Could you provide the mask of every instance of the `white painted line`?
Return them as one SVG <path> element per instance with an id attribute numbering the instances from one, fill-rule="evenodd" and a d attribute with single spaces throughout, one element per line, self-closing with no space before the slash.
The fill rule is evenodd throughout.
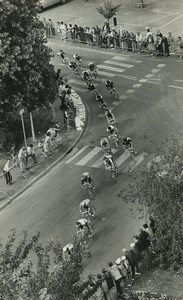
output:
<path id="1" fill-rule="evenodd" d="M 119 76 L 123 77 L 123 78 L 135 81 L 138 79 L 134 76 L 130 76 L 121 74 L 117 76 Z"/>
<path id="2" fill-rule="evenodd" d="M 154 76 L 153 74 L 149 74 L 145 75 L 146 78 L 150 78 Z"/>
<path id="3" fill-rule="evenodd" d="M 115 101 L 111 104 L 117 106 L 122 102 L 120 101 Z"/>
<path id="4" fill-rule="evenodd" d="M 98 114 L 97 116 L 101 118 L 104 118 L 106 116 L 103 114 Z"/>
<path id="5" fill-rule="evenodd" d="M 183 80 L 172 80 L 178 82 L 183 82 Z"/>
<path id="6" fill-rule="evenodd" d="M 172 20 L 160 27 L 163 28 L 172 23 L 178 19 L 182 18 L 183 16 L 183 15 L 181 15 Z"/>
<path id="7" fill-rule="evenodd" d="M 152 81 L 151 82 L 150 80 L 146 82 L 154 84 L 158 85 L 159 83 Z"/>
<path id="8" fill-rule="evenodd" d="M 125 95 L 121 95 L 119 98 L 119 99 L 124 100 L 128 99 L 127 98 L 127 96 Z"/>
<path id="9" fill-rule="evenodd" d="M 146 82 L 151 83 L 156 85 L 160 84 L 159 83 L 152 81 L 149 80 Z"/>
<path id="10" fill-rule="evenodd" d="M 135 84 L 131 87 L 135 88 L 138 88 L 142 86 L 142 84 L 138 83 L 140 84 Z"/>
<path id="11" fill-rule="evenodd" d="M 130 94 L 135 93 L 133 92 L 135 91 L 130 89 L 125 92 L 128 94 Z"/>
<path id="12" fill-rule="evenodd" d="M 147 79 L 141 79 L 137 82 L 143 82 L 143 83 L 147 81 Z"/>
<path id="13" fill-rule="evenodd" d="M 101 151 L 101 147 L 96 147 L 94 148 L 83 158 L 78 162 L 75 164 L 78 165 L 83 166 L 84 165 L 90 160 L 98 153 Z"/>
<path id="14" fill-rule="evenodd" d="M 177 89 L 183 89 L 183 87 L 178 86 L 168 85 L 170 87 Z"/>
<path id="15" fill-rule="evenodd" d="M 136 162 L 130 162 L 129 167 L 128 166 L 125 170 L 127 169 L 131 171 L 133 171 L 144 159 L 144 155 L 142 154 L 138 155 L 136 158 Z"/>
<path id="16" fill-rule="evenodd" d="M 87 148 L 89 147 L 87 146 L 85 146 L 82 148 L 77 152 L 76 151 L 76 155 L 75 153 L 71 158 L 66 161 L 66 165 L 67 164 L 71 162 L 79 155 Z"/>
<path id="17" fill-rule="evenodd" d="M 69 79 L 69 83 L 74 83 L 85 86 L 86 88 L 86 83 L 81 81 L 78 81 L 73 79 Z"/>
<path id="18" fill-rule="evenodd" d="M 150 72 L 155 73 L 156 73 L 160 71 L 159 69 L 154 69 Z"/>
<path id="19" fill-rule="evenodd" d="M 103 69 L 109 70 L 114 72 L 118 72 L 121 73 L 125 71 L 125 69 L 121 69 L 113 67 L 112 67 L 105 65 L 97 65 L 98 68 Z"/>
<path id="20" fill-rule="evenodd" d="M 98 168 L 102 166 L 104 164 L 103 160 L 104 154 L 102 154 L 102 156 L 96 161 L 94 161 L 96 162 L 91 165 L 89 165 L 89 167 Z M 115 149 L 112 149 L 113 154 L 117 152 L 119 150 Z"/>
<path id="21" fill-rule="evenodd" d="M 107 77 L 114 77 L 115 75 L 115 74 L 101 71 L 97 71 L 97 72 L 99 75 L 103 75 Z"/>
<path id="22" fill-rule="evenodd" d="M 80 92 L 86 92 L 87 90 L 87 88 L 81 88 L 74 86 L 74 90 Z"/>
<path id="23" fill-rule="evenodd" d="M 166 64 L 158 64 L 157 67 L 162 68 L 166 66 Z"/>
<path id="24" fill-rule="evenodd" d="M 106 60 L 108 61 L 104 61 L 104 63 L 115 65 L 119 66 L 120 67 L 132 68 L 134 65 L 131 65 L 129 64 L 116 62 L 112 60 Z"/>
<path id="25" fill-rule="evenodd" d="M 125 151 L 122 155 L 115 160 L 116 163 L 118 167 L 127 159 L 129 158 L 130 154 L 130 153 Z"/>
<path id="26" fill-rule="evenodd" d="M 131 59 L 130 57 L 119 56 L 115 56 L 113 57 L 112 58 L 112 59 L 124 61 L 130 61 L 132 63 L 140 63 L 143 61 Z"/>
<path id="27" fill-rule="evenodd" d="M 156 81 L 161 81 L 161 79 L 151 78 L 151 80 Z"/>

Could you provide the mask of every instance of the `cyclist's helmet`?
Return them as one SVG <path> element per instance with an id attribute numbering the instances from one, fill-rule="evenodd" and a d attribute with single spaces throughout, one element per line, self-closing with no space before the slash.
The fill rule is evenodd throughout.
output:
<path id="1" fill-rule="evenodd" d="M 82 224 L 78 221 L 77 220 L 76 225 L 77 227 L 81 225 Z"/>
<path id="2" fill-rule="evenodd" d="M 73 67 L 74 64 L 72 60 L 70 63 L 69 61 L 69 67 Z"/>
<path id="3" fill-rule="evenodd" d="M 108 143 L 108 142 L 106 138 L 104 138 L 101 140 L 102 144 L 103 145 L 107 145 Z"/>
<path id="4" fill-rule="evenodd" d="M 105 83 L 106 85 L 110 85 L 111 83 L 110 79 L 109 81 L 108 79 Z"/>
<path id="5" fill-rule="evenodd" d="M 108 132 L 112 131 L 114 128 L 114 126 L 110 125 L 112 126 L 108 126 L 107 129 Z"/>
<path id="6" fill-rule="evenodd" d="M 87 71 L 83 71 L 83 75 L 86 76 L 88 76 L 88 72 Z"/>
<path id="7" fill-rule="evenodd" d="M 91 90 L 95 90 L 95 88 L 94 84 L 90 83 L 88 85 L 88 89 Z"/>
<path id="8" fill-rule="evenodd" d="M 84 178 L 90 177 L 90 176 L 89 172 L 84 172 L 82 175 L 81 179 L 86 179 Z"/>
<path id="9" fill-rule="evenodd" d="M 97 102 L 98 101 L 103 100 L 103 96 L 100 94 L 99 93 L 96 97 Z"/>

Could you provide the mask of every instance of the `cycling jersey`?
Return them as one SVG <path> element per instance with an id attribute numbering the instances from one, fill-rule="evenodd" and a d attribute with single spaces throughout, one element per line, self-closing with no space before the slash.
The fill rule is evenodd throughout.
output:
<path id="1" fill-rule="evenodd" d="M 131 148 L 132 147 L 132 143 L 131 138 L 127 137 L 128 138 L 124 138 L 122 142 L 124 147 L 127 148 Z"/>
<path id="2" fill-rule="evenodd" d="M 100 142 L 101 147 L 104 148 L 105 146 L 105 148 L 109 147 L 109 143 L 107 138 L 102 138 Z"/>
<path id="3" fill-rule="evenodd" d="M 106 81 L 105 84 L 108 89 L 113 89 L 114 86 L 112 85 L 114 85 L 112 81 L 108 80 L 110 81 Z"/>
<path id="4" fill-rule="evenodd" d="M 73 69 L 73 70 L 76 69 L 76 63 L 74 62 L 70 62 L 69 65 L 69 67 Z"/>
<path id="5" fill-rule="evenodd" d="M 73 57 L 75 60 L 80 61 L 81 58 L 80 55 L 76 54 L 74 54 Z"/>
<path id="6" fill-rule="evenodd" d="M 102 104 L 104 101 L 103 100 L 103 96 L 99 94 L 99 95 L 96 96 L 96 100 L 100 103 Z"/>
<path id="7" fill-rule="evenodd" d="M 113 135 L 115 133 L 115 129 L 114 126 L 110 125 L 112 126 L 110 126 L 107 128 L 107 132 L 111 135 Z"/>
<path id="8" fill-rule="evenodd" d="M 80 204 L 80 210 L 81 212 L 83 208 L 84 210 L 87 211 L 88 211 L 91 203 L 92 202 L 88 199 L 83 200 Z"/>
<path id="9" fill-rule="evenodd" d="M 93 84 L 89 84 L 88 87 L 88 88 L 90 91 L 94 91 L 96 89 L 94 85 Z"/>
<path id="10" fill-rule="evenodd" d="M 83 70 L 82 74 L 85 79 L 88 79 L 89 77 L 89 76 L 88 72 L 84 71 Z"/>
<path id="11" fill-rule="evenodd" d="M 78 229 L 83 229 L 85 225 L 86 227 L 88 224 L 88 223 L 87 219 L 82 218 L 84 219 L 79 219 L 76 223 L 76 227 L 77 225 Z"/>
<path id="12" fill-rule="evenodd" d="M 88 64 L 89 69 L 92 71 L 94 71 L 96 69 L 96 65 L 93 63 L 89 63 L 91 64 Z"/>

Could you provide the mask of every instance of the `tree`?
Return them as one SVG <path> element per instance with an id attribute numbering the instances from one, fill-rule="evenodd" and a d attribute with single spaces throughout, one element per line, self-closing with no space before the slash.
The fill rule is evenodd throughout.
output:
<path id="1" fill-rule="evenodd" d="M 101 4 L 99 8 L 97 8 L 97 11 L 105 17 L 103 18 L 106 18 L 109 25 L 109 20 L 114 16 L 120 7 L 122 5 L 114 5 L 113 6 L 112 1 L 108 0 L 105 0 L 102 5 Z"/>
<path id="2" fill-rule="evenodd" d="M 4 127 L 8 126 L 9 118 L 9 112 L 15 112 L 22 107 L 26 108 L 30 111 L 54 101 L 56 94 L 56 87 L 54 67 L 50 63 L 51 51 L 52 50 L 45 45 L 46 41 L 44 37 L 43 23 L 42 23 L 37 15 L 38 7 L 38 2 L 35 0 L 2 0 L 0 8 L 0 90 L 0 114 L 1 126 Z"/>
<path id="3" fill-rule="evenodd" d="M 176 140 L 173 140 L 172 144 L 168 146 L 166 151 L 159 152 L 155 159 L 152 160 L 144 170 L 134 176 L 130 183 L 130 189 L 123 194 L 124 197 L 127 201 L 136 202 L 139 206 L 140 211 L 145 209 L 148 215 L 153 216 L 157 229 L 154 241 L 153 242 L 154 251 L 156 252 L 155 262 L 162 266 L 162 267 L 176 270 L 183 267 L 183 241 L 182 237 L 183 227 L 183 150 Z"/>

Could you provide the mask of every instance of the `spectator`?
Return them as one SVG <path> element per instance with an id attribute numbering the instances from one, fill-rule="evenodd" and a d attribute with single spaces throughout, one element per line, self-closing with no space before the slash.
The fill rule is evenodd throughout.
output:
<path id="1" fill-rule="evenodd" d="M 156 48 L 156 55 L 163 55 L 163 37 L 162 39 L 161 34 L 156 34 L 155 46 Z"/>
<path id="2" fill-rule="evenodd" d="M 143 38 L 141 33 L 139 32 L 137 32 L 136 37 L 137 48 L 140 52 L 142 49 L 142 44 Z"/>
<path id="3" fill-rule="evenodd" d="M 69 24 L 68 29 L 68 39 L 71 40 L 73 39 L 72 30 L 72 24 Z"/>
<path id="4" fill-rule="evenodd" d="M 44 19 L 43 17 L 42 22 L 43 22 L 44 36 L 45 38 L 48 37 L 48 24 L 45 17 Z"/>
<path id="5" fill-rule="evenodd" d="M 175 54 L 175 42 L 174 38 L 171 33 L 172 32 L 169 32 L 167 38 L 169 50 L 170 55 L 171 54 Z"/>
<path id="6" fill-rule="evenodd" d="M 127 270 L 124 264 L 122 259 L 120 258 L 119 257 L 116 261 L 116 264 L 121 274 L 122 278 L 122 281 L 123 279 L 125 285 L 129 284 L 128 283 L 127 276 Z"/>
<path id="7" fill-rule="evenodd" d="M 163 52 L 165 56 L 169 56 L 169 49 L 168 40 L 166 36 L 163 36 L 162 40 L 163 48 Z"/>
<path id="8" fill-rule="evenodd" d="M 47 23 L 48 29 L 48 37 L 50 37 L 50 38 L 55 36 L 55 29 L 53 21 L 50 19 L 49 19 Z"/>
<path id="9" fill-rule="evenodd" d="M 130 34 L 130 39 L 132 47 L 132 53 L 133 53 L 137 50 L 137 46 L 136 37 L 134 33 L 132 31 Z"/>
<path id="10" fill-rule="evenodd" d="M 97 274 L 98 282 L 97 282 L 99 285 L 102 291 L 104 298 L 104 300 L 108 300 L 107 291 L 108 293 L 108 288 L 106 280 L 104 279 L 105 278 L 100 275 L 102 274 Z"/>
<path id="11" fill-rule="evenodd" d="M 109 267 L 108 270 L 111 275 L 113 278 L 115 282 L 117 290 L 118 295 L 121 295 L 122 294 L 121 283 L 120 285 L 122 278 L 122 277 L 118 268 L 117 265 L 113 265 L 113 263 L 111 262 L 108 263 Z"/>
<path id="12" fill-rule="evenodd" d="M 12 182 L 12 176 L 10 172 L 10 168 L 14 166 L 13 165 L 11 161 L 9 160 L 11 159 L 8 159 L 5 164 L 3 169 L 3 173 L 6 181 L 7 186 L 9 183 L 11 186 Z"/>
<path id="13" fill-rule="evenodd" d="M 60 33 L 61 41 L 63 41 L 66 35 L 65 30 L 65 26 L 62 20 L 60 23 Z"/>
<path id="14" fill-rule="evenodd" d="M 23 173 L 27 167 L 26 162 L 27 152 L 25 147 L 24 146 L 19 150 L 18 157 L 20 164 L 20 171 Z"/>
<path id="15" fill-rule="evenodd" d="M 46 135 L 43 145 L 43 149 L 45 156 L 50 156 L 51 154 L 51 134 L 49 131 Z"/>
<path id="16" fill-rule="evenodd" d="M 55 74 L 55 78 L 57 82 L 58 85 L 60 83 L 62 78 L 61 75 L 61 69 L 58 69 L 56 73 Z"/>
<path id="17" fill-rule="evenodd" d="M 131 269 L 129 261 L 126 256 L 123 255 L 121 258 L 122 262 L 123 260 L 123 265 L 124 265 L 127 271 L 127 276 L 128 286 L 131 286 L 132 278 Z"/>
<path id="18" fill-rule="evenodd" d="M 138 265 L 140 258 L 140 257 L 136 250 L 135 251 L 134 247 L 130 247 L 132 248 L 128 250 L 124 249 L 122 251 L 122 256 L 124 255 L 127 259 L 128 260 L 131 267 L 132 275 L 132 281 L 134 281 L 135 276 L 135 272 L 136 274 L 140 274 L 139 263 Z"/>
<path id="19" fill-rule="evenodd" d="M 96 24 L 95 29 L 96 41 L 97 45 L 101 46 L 102 44 L 102 39 L 101 30 Z"/>
<path id="20" fill-rule="evenodd" d="M 63 247 L 63 259 L 66 260 L 70 260 L 71 256 L 73 252 L 74 247 L 73 244 L 69 244 L 71 243 L 67 244 L 67 245 Z"/>
<path id="21" fill-rule="evenodd" d="M 11 156 L 12 160 L 11 159 L 13 166 L 16 162 L 16 148 L 15 144 L 12 144 L 10 149 L 9 152 Z"/>
<path id="22" fill-rule="evenodd" d="M 130 37 L 130 33 L 126 30 L 125 32 L 126 36 L 127 50 L 128 51 L 132 51 L 132 45 Z"/>
<path id="23" fill-rule="evenodd" d="M 60 27 L 60 22 L 58 21 L 57 20 L 55 29 L 56 31 L 56 37 L 58 38 L 62 37 L 61 36 L 60 32 L 61 34 Z"/>
<path id="24" fill-rule="evenodd" d="M 107 270 L 103 269 L 102 268 L 103 277 L 107 284 L 108 290 L 107 294 L 109 299 L 109 300 L 113 300 L 115 297 L 116 291 L 114 282 L 113 278 L 109 272 Z"/>
<path id="25" fill-rule="evenodd" d="M 105 35 L 106 34 L 110 31 L 110 27 L 108 22 L 104 22 L 104 24 L 102 28 L 102 31 Z"/>
<path id="26" fill-rule="evenodd" d="M 127 43 L 126 32 L 125 30 L 122 30 L 121 39 L 121 47 L 123 51 L 126 51 L 128 47 Z"/>
<path id="27" fill-rule="evenodd" d="M 33 144 L 30 144 L 27 148 L 26 164 L 28 167 L 28 158 L 31 157 L 33 161 L 33 164 L 36 164 L 37 163 L 37 159 L 34 151 Z"/>
<path id="28" fill-rule="evenodd" d="M 147 40 L 147 49 L 152 56 L 155 50 L 154 41 L 154 39 L 152 33 L 151 35 L 150 33 L 147 37 L 146 42 Z"/>
<path id="29" fill-rule="evenodd" d="M 149 222 L 149 226 L 153 234 L 153 238 L 154 237 L 157 229 L 155 223 L 155 222 L 152 216 L 150 216 L 149 218 L 150 224 Z"/>
<path id="30" fill-rule="evenodd" d="M 179 54 L 180 56 L 180 58 L 178 59 L 182 59 L 183 55 L 183 46 L 182 41 L 180 36 L 179 36 L 176 41 L 175 50 L 176 54 Z"/>

